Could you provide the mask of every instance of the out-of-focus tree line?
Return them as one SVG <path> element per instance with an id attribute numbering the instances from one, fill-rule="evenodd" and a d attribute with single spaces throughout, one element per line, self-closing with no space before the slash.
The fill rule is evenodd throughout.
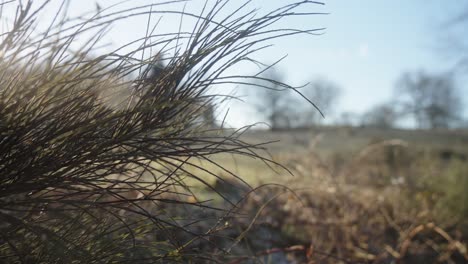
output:
<path id="1" fill-rule="evenodd" d="M 462 92 L 468 76 L 468 40 L 467 36 L 468 24 L 468 5 L 462 11 L 446 20 L 442 26 L 446 29 L 442 35 L 444 46 L 441 52 L 449 55 L 453 62 L 453 66 L 443 72 L 432 72 L 425 69 L 403 72 L 394 84 L 393 95 L 388 101 L 372 106 L 363 113 L 344 112 L 340 113 L 335 112 L 341 89 L 339 85 L 325 78 L 320 78 L 313 80 L 306 86 L 294 90 L 282 88 L 281 84 L 284 78 L 280 73 L 274 72 L 267 76 L 278 81 L 278 85 L 270 87 L 258 95 L 257 110 L 270 126 L 272 130 L 311 127 L 325 124 L 330 125 L 376 127 L 385 129 L 407 127 L 419 129 L 467 129 L 468 125 Z M 307 104 L 301 97 L 307 97 L 313 104 Z"/>
<path id="2" fill-rule="evenodd" d="M 366 127 L 389 128 L 401 127 L 403 122 L 411 122 L 414 128 L 423 129 L 439 129 L 466 128 L 467 123 L 463 116 L 464 107 L 461 92 L 455 81 L 455 73 L 451 72 L 434 74 L 421 70 L 420 71 L 408 72 L 403 73 L 395 83 L 393 97 L 387 102 L 373 106 L 368 110 L 361 114 L 345 112 L 337 115 L 333 112 L 340 96 L 341 87 L 329 80 L 323 78 L 315 79 L 305 86 L 294 90 L 283 88 L 282 84 L 283 76 L 276 72 L 271 73 L 267 76 L 279 82 L 264 90 L 257 97 L 257 110 L 262 115 L 273 130 L 313 127 L 326 124 L 331 125 L 362 126 Z M 307 97 L 314 104 L 309 104 L 300 97 Z"/>

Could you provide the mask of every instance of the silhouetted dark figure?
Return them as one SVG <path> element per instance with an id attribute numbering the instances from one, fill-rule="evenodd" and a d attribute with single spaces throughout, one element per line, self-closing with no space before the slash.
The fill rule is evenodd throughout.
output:
<path id="1" fill-rule="evenodd" d="M 148 83 L 155 83 L 162 75 L 165 69 L 163 65 L 161 63 L 157 63 L 157 64 L 152 65 L 146 75 L 145 81 Z"/>
<path id="2" fill-rule="evenodd" d="M 180 113 L 179 107 L 171 106 L 173 107 L 162 107 L 163 105 L 174 104 L 178 104 L 182 107 L 186 107 L 186 104 L 179 102 L 177 87 L 179 82 L 172 80 L 173 77 L 169 71 L 171 70 L 163 64 L 160 59 L 155 59 L 152 64 L 148 65 L 141 77 L 139 82 L 140 98 L 146 106 L 143 110 L 147 120 L 143 121 L 142 126 L 143 129 L 147 129 L 150 127 L 156 127 L 161 123 L 166 122 L 163 120 L 170 120 Z"/>
<path id="3" fill-rule="evenodd" d="M 163 64 L 160 60 L 156 60 L 154 64 L 151 64 L 145 72 L 143 79 L 143 83 L 147 86 L 154 88 L 155 85 L 160 86 L 158 89 L 154 89 L 152 94 L 157 95 L 165 91 L 165 93 L 169 93 L 172 95 L 175 93 L 178 87 L 181 80 L 177 74 L 173 72 L 168 72 L 171 70 Z M 165 79 L 162 81 L 163 77 Z"/>
<path id="4" fill-rule="evenodd" d="M 154 64 L 150 64 L 143 72 L 135 83 L 133 87 L 139 92 L 141 96 L 147 92 L 148 90 L 152 90 L 154 91 L 155 86 L 159 84 L 160 79 L 164 76 L 165 69 L 166 70 L 164 66 L 160 61 L 156 61 Z M 154 92 L 151 93 L 154 94 Z"/>

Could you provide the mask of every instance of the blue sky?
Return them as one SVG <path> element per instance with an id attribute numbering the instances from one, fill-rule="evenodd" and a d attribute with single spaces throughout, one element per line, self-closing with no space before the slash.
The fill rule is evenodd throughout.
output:
<path id="1" fill-rule="evenodd" d="M 442 6 L 442 1 L 386 1 L 382 0 L 360 1 L 343 1 L 336 0 L 328 2 L 328 9 L 331 13 L 328 17 L 324 18 L 327 29 L 326 34 L 311 42 L 309 53 L 318 60 L 312 65 L 316 72 L 338 82 L 344 90 L 341 107 L 345 110 L 361 112 L 370 105 L 387 100 L 392 94 L 394 83 L 403 70 L 416 70 L 422 68 L 432 71 L 445 70 L 449 65 L 450 61 L 444 61 L 442 57 L 435 54 L 438 52 L 436 42 L 439 34 L 441 34 L 440 25 L 446 16 L 440 12 L 449 12 L 451 8 L 446 6 Z"/>
<path id="2" fill-rule="evenodd" d="M 286 40 L 279 43 L 276 51 L 287 51 L 288 57 L 280 68 L 290 83 L 301 84 L 321 75 L 342 87 L 342 94 L 335 113 L 346 111 L 361 113 L 367 110 L 372 106 L 389 100 L 392 96 L 395 83 L 402 72 L 424 69 L 430 72 L 446 71 L 453 65 L 453 61 L 447 59 L 448 51 L 442 50 L 440 41 L 445 34 L 444 23 L 452 16 L 458 13 L 462 1 L 437 1 L 401 0 L 395 1 L 373 0 L 327 0 L 325 7 L 317 9 L 331 13 L 325 16 L 310 17 L 300 22 L 314 26 L 327 28 L 324 35 L 316 37 L 295 37 L 294 41 Z M 466 102 L 468 98 L 468 89 L 460 87 Z M 251 108 L 249 112 L 250 122 L 257 118 Z M 327 119 L 334 118 L 328 114 Z M 271 54 L 274 58 L 275 50 Z"/>
<path id="3" fill-rule="evenodd" d="M 430 72 L 436 72 L 448 70 L 454 62 L 447 59 L 448 50 L 439 49 L 446 44 L 441 42 L 446 31 L 443 25 L 444 21 L 458 13 L 462 8 L 468 6 L 468 1 L 406 0 L 331 0 L 325 1 L 325 6 L 311 5 L 300 11 L 325 12 L 330 13 L 282 22 L 282 26 L 290 27 L 315 28 L 326 27 L 325 34 L 318 36 L 298 36 L 274 42 L 275 46 L 259 55 L 264 62 L 271 63 L 287 54 L 288 56 L 278 68 L 289 84 L 300 85 L 308 82 L 319 76 L 330 80 L 342 87 L 341 99 L 335 109 L 336 113 L 346 111 L 362 113 L 372 106 L 387 101 L 392 95 L 395 82 L 402 72 L 424 69 Z M 113 27 L 106 40 L 115 47 L 145 35 L 146 16 L 128 20 Z M 240 126 L 263 120 L 251 105 L 252 99 L 244 103 L 234 103 L 229 106 L 230 110 L 227 121 L 233 126 Z M 72 1 L 71 14 L 75 15 L 97 8 L 94 0 Z M 253 0 L 253 6 L 268 9 L 293 1 L 279 0 Z M 169 19 L 163 18 L 158 30 L 171 31 L 177 30 L 178 23 L 174 23 Z M 122 6 L 136 6 L 142 4 L 157 3 L 162 1 L 132 0 Z M 195 12 L 205 0 L 195 0 L 186 8 Z M 120 1 L 112 0 L 97 0 L 102 7 Z M 468 102 L 468 89 L 462 87 L 464 101 Z M 181 9 L 181 5 L 170 8 Z M 242 1 L 233 0 L 235 5 Z M 188 19 L 184 24 L 191 25 Z M 334 117 L 329 115 L 329 120 Z M 225 106 L 222 110 L 229 108 Z"/>

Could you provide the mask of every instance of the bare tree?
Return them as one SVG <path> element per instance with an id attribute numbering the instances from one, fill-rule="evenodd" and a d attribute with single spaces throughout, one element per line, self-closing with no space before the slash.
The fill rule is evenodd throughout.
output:
<path id="1" fill-rule="evenodd" d="M 376 127 L 381 128 L 393 128 L 397 121 L 399 116 L 396 109 L 392 104 L 388 103 L 384 103 L 373 107 L 363 115 L 362 120 L 362 124 L 366 126 Z"/>
<path id="2" fill-rule="evenodd" d="M 316 105 L 306 104 L 305 108 L 300 115 L 299 126 L 308 126 L 320 124 L 323 122 L 324 118 L 331 114 L 339 96 L 341 89 L 338 85 L 329 80 L 321 78 L 318 78 L 312 82 L 307 86 L 303 92 L 306 97 Z"/>
<path id="3" fill-rule="evenodd" d="M 335 122 L 336 124 L 344 126 L 356 126 L 359 124 L 360 120 L 361 119 L 359 114 L 354 112 L 349 111 L 345 111 L 341 113 L 340 113 Z"/>
<path id="4" fill-rule="evenodd" d="M 399 79 L 396 86 L 396 99 L 403 112 L 413 116 L 419 128 L 450 128 L 460 121 L 460 114 L 463 107 L 460 98 L 459 92 L 455 85 L 452 74 L 448 73 L 433 75 L 427 73 L 423 71 L 404 74 Z"/>
<path id="5" fill-rule="evenodd" d="M 264 116 L 273 131 L 274 130 L 290 128 L 296 115 L 291 106 L 293 102 L 291 95 L 291 90 L 283 82 L 283 77 L 276 71 L 271 70 L 263 77 L 258 79 L 259 85 L 263 86 L 267 89 L 259 90 L 257 96 L 258 100 L 256 106 L 257 110 Z"/>
<path id="6" fill-rule="evenodd" d="M 442 24 L 444 34 L 437 36 L 443 40 L 437 42 L 442 43 L 443 46 L 441 47 L 444 55 L 448 55 L 455 62 L 454 66 L 453 71 L 458 74 L 465 75 L 468 71 L 468 40 L 465 36 L 467 35 L 468 31 L 468 4 L 466 3 L 457 9 L 459 12 L 451 16 Z"/>

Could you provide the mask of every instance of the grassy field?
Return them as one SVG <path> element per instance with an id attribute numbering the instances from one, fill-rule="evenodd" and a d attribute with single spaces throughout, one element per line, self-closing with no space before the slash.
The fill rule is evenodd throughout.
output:
<path id="1" fill-rule="evenodd" d="M 250 158 L 234 157 L 226 155 L 219 155 L 217 159 L 245 180 L 253 184 L 268 181 L 287 183 L 298 177 L 298 173 L 293 172 L 302 161 L 306 165 L 316 164 L 312 170 L 319 170 L 327 167 L 329 176 L 336 174 L 346 165 L 350 166 L 372 146 L 382 144 L 399 145 L 405 152 L 409 152 L 422 158 L 434 158 L 434 162 L 442 162 L 449 163 L 455 161 L 464 161 L 468 156 L 468 131 L 447 131 L 387 130 L 372 128 L 342 127 L 320 127 L 318 128 L 283 131 L 276 132 L 260 130 L 249 131 L 241 136 L 241 140 L 255 144 L 270 142 L 264 145 L 265 149 L 263 155 L 270 156 L 272 160 L 284 166 L 285 168 L 263 163 Z M 283 169 L 289 170 L 293 173 L 289 173 Z"/>
<path id="2" fill-rule="evenodd" d="M 267 145 L 265 155 L 271 155 L 271 160 L 285 166 L 262 163 L 251 159 L 220 155 L 215 160 L 230 171 L 222 170 L 202 162 L 203 167 L 208 167 L 227 182 L 212 177 L 211 181 L 216 190 L 235 201 L 247 195 L 240 203 L 240 209 L 256 221 L 234 220 L 236 227 L 247 232 L 239 244 L 240 252 L 259 256 L 257 260 L 272 263 L 393 263 L 398 260 L 407 263 L 465 263 L 468 259 L 467 251 L 468 227 L 468 194 L 468 166 L 466 161 L 468 153 L 468 133 L 461 131 L 424 131 L 382 130 L 370 128 L 324 127 L 307 130 L 273 131 L 253 131 L 245 133 L 240 139 L 253 143 L 278 141 Z M 230 179 L 229 172 L 239 176 L 253 187 L 274 183 L 285 186 L 268 185 L 252 192 Z M 202 199 L 216 199 L 213 191 L 206 191 L 201 195 Z"/>

